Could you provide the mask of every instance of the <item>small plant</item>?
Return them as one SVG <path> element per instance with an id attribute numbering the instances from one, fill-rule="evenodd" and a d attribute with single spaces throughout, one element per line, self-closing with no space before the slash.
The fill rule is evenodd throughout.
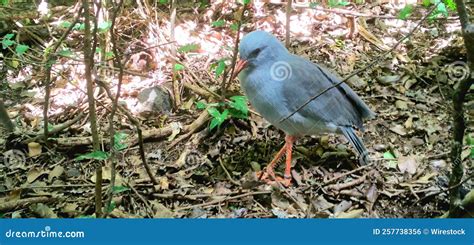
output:
<path id="1" fill-rule="evenodd" d="M 79 161 L 84 160 L 88 160 L 92 159 L 101 161 L 109 159 L 110 155 L 109 153 L 102 151 L 94 151 L 92 152 L 80 155 L 75 158 L 75 160 Z M 128 136 L 127 134 L 119 132 L 114 133 L 114 146 L 113 146 L 115 150 L 120 151 L 127 148 L 128 146 L 125 142 Z"/>
<path id="2" fill-rule="evenodd" d="M 22 56 L 29 48 L 29 46 L 18 43 L 12 39 L 14 36 L 14 34 L 10 33 L 4 36 L 1 42 L 2 44 L 2 49 L 6 49 L 10 47 L 11 46 L 16 44 L 15 48 L 15 52 L 17 56 Z"/>
<path id="3" fill-rule="evenodd" d="M 196 107 L 199 109 L 206 109 L 212 117 L 211 124 L 210 122 L 209 129 L 211 130 L 215 128 L 220 126 L 227 119 L 231 118 L 248 119 L 248 111 L 247 100 L 245 96 L 233 96 L 229 98 L 232 101 L 224 102 L 212 103 L 208 104 L 201 101 L 196 103 Z"/>
<path id="4" fill-rule="evenodd" d="M 433 20 L 439 16 L 441 15 L 445 17 L 449 16 L 448 15 L 448 9 L 452 11 L 456 11 L 456 5 L 454 1 L 455 0 L 423 0 L 422 4 L 424 7 L 428 7 L 433 4 L 434 5 L 436 5 L 436 9 L 432 12 L 428 18 L 431 20 Z M 415 6 L 411 4 L 407 4 L 399 13 L 398 18 L 402 20 L 405 20 L 413 13 Z"/>

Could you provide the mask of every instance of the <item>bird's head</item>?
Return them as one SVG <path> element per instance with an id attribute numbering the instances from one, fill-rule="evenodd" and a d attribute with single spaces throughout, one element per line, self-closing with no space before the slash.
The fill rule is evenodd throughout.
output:
<path id="1" fill-rule="evenodd" d="M 283 45 L 276 37 L 269 33 L 264 31 L 254 31 L 244 36 L 240 43 L 239 49 L 240 59 L 237 64 L 235 70 L 234 77 L 241 71 L 247 67 L 254 67 L 273 61 L 276 56 L 285 54 L 289 53 Z"/>

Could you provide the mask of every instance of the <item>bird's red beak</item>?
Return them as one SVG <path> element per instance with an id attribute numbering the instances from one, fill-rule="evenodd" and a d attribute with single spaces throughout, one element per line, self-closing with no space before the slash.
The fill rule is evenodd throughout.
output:
<path id="1" fill-rule="evenodd" d="M 237 75 L 244 69 L 245 69 L 248 63 L 246 60 L 240 59 L 237 63 L 233 74 L 231 80 L 231 81 L 234 80 Z"/>

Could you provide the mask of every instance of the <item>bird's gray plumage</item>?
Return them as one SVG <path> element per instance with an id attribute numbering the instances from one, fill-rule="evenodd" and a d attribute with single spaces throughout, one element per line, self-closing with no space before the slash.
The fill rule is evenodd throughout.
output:
<path id="1" fill-rule="evenodd" d="M 319 96 L 289 118 L 281 122 L 281 120 L 295 111 L 308 100 L 340 82 L 337 77 L 322 67 L 303 58 L 289 53 L 282 43 L 272 35 L 263 31 L 255 31 L 246 35 L 242 40 L 240 46 L 240 55 L 242 59 L 247 60 L 248 66 L 239 75 L 241 86 L 254 108 L 268 121 L 288 134 L 294 136 L 312 135 L 327 132 L 342 133 L 362 156 L 366 156 L 366 150 L 363 143 L 354 132 L 354 127 L 363 130 L 363 120 L 371 118 L 375 115 L 350 87 L 344 83 L 330 89 Z"/>

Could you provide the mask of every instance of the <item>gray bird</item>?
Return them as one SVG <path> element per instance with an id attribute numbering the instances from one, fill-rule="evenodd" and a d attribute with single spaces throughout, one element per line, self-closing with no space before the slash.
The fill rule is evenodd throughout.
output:
<path id="1" fill-rule="evenodd" d="M 354 128 L 364 131 L 363 120 L 373 118 L 375 115 L 350 87 L 344 83 L 337 85 L 340 81 L 336 76 L 322 67 L 303 58 L 290 53 L 277 38 L 267 32 L 261 31 L 254 31 L 244 36 L 239 47 L 240 59 L 236 66 L 236 74 L 238 74 L 242 89 L 257 112 L 273 125 L 286 133 L 285 144 L 266 169 L 267 174 L 275 176 L 273 170 L 278 160 L 286 153 L 286 166 L 284 176 L 289 185 L 290 178 L 292 146 L 297 138 L 306 135 L 315 135 L 323 133 L 339 133 L 344 135 L 358 152 L 362 163 L 366 164 L 368 160 L 367 151 L 362 141 L 356 134 Z M 321 92 L 321 95 L 297 111 L 297 109 Z"/>

